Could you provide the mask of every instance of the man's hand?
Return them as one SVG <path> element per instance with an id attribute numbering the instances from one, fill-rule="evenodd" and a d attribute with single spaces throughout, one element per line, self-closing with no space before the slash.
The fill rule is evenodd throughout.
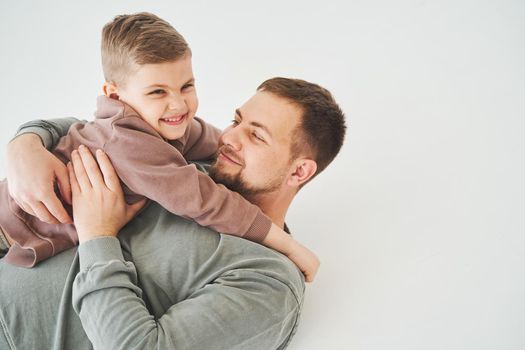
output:
<path id="1" fill-rule="evenodd" d="M 96 162 L 89 150 L 84 146 L 80 146 L 78 151 L 72 151 L 71 162 L 67 166 L 71 183 L 73 202 L 73 210 L 74 220 L 80 243 L 99 237 L 108 236 L 116 236 L 118 232 L 146 203 L 146 198 L 129 206 L 125 201 L 119 179 L 107 155 L 99 149 L 96 153 Z"/>
<path id="2" fill-rule="evenodd" d="M 71 190 L 66 166 L 50 152 L 44 148 L 39 137 L 34 134 L 24 134 L 17 137 L 7 145 L 7 176 L 9 193 L 22 209 L 28 213 L 37 217 L 42 221 L 52 224 L 65 223 L 72 223 L 71 219 L 55 192 L 54 187 L 56 182 L 63 200 L 71 204 Z"/>

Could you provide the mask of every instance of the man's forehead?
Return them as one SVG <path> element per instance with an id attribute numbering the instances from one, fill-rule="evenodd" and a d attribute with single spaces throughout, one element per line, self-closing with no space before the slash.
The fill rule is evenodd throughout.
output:
<path id="1" fill-rule="evenodd" d="M 259 91 L 237 110 L 242 114 L 243 120 L 250 123 L 255 123 L 263 126 L 269 130 L 273 135 L 280 136 L 288 136 L 298 123 L 301 116 L 301 112 L 298 106 L 287 100 L 274 94 L 262 91 Z"/>

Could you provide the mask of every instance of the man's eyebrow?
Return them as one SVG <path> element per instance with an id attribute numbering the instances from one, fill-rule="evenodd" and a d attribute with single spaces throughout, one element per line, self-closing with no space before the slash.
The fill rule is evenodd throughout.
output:
<path id="1" fill-rule="evenodd" d="M 258 128 L 260 128 L 271 137 L 272 137 L 272 133 L 270 131 L 265 125 L 261 124 L 258 122 L 253 121 L 249 124 L 252 125 Z M 242 121 L 243 117 L 239 109 L 236 109 L 235 112 L 240 118 Z"/>

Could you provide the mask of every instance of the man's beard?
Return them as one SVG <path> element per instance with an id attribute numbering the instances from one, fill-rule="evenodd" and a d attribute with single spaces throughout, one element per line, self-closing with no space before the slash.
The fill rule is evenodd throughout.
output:
<path id="1" fill-rule="evenodd" d="M 278 189 L 281 185 L 283 180 L 283 176 L 280 176 L 270 181 L 263 185 L 258 187 L 249 185 L 242 176 L 242 171 L 232 175 L 221 172 L 216 161 L 209 169 L 209 175 L 217 184 L 222 184 L 231 190 L 237 192 L 247 199 L 253 201 L 257 195 L 272 192 Z"/>

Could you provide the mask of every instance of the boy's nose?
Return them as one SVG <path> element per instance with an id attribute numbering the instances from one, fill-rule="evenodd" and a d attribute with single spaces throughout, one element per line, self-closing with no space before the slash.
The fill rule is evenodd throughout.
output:
<path id="1" fill-rule="evenodd" d="M 168 107 L 169 107 L 170 110 L 183 110 L 185 107 L 185 102 L 181 95 L 175 94 L 173 94 L 170 98 Z"/>

